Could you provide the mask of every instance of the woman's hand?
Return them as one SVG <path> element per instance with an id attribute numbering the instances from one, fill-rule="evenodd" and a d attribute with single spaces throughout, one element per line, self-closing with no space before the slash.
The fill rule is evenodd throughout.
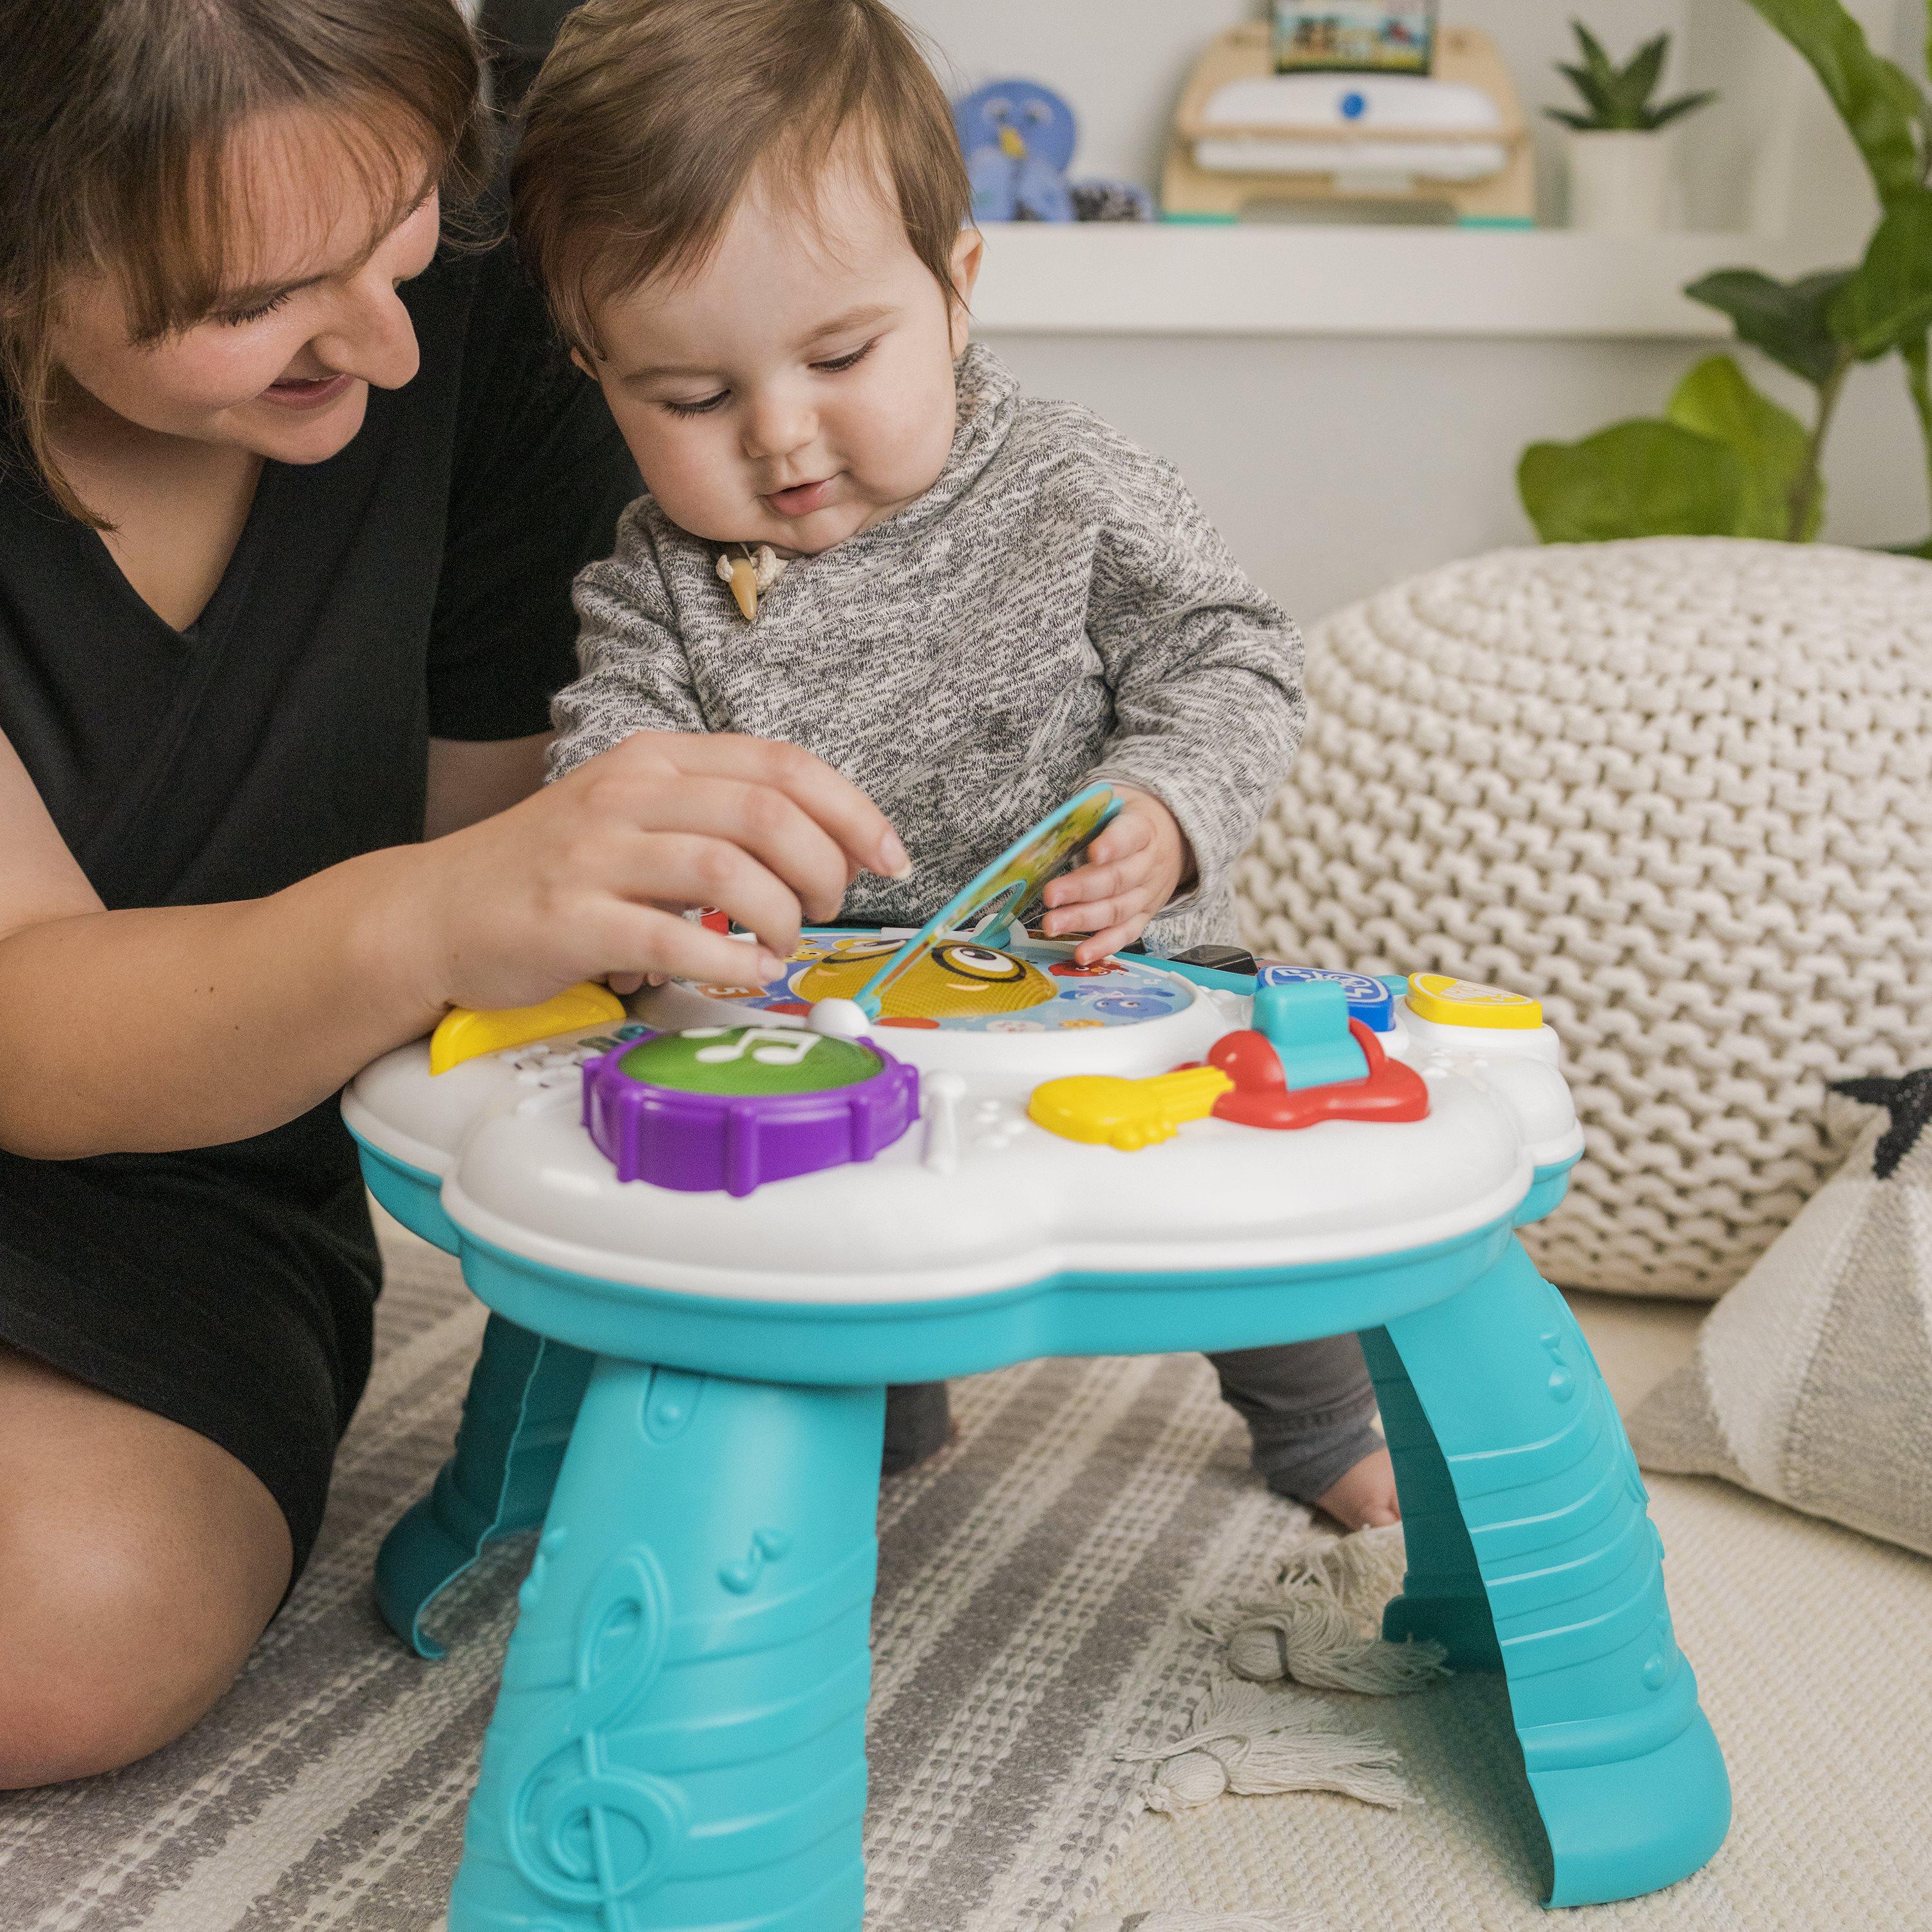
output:
<path id="1" fill-rule="evenodd" d="M 414 874 L 386 912 L 386 930 L 416 962 L 424 1006 L 506 1007 L 534 1004 L 578 980 L 612 978 L 626 988 L 644 976 L 670 974 L 724 982 L 776 977 L 805 920 L 832 919 L 860 871 L 903 878 L 910 869 L 905 852 L 883 814 L 850 783 L 816 758 L 791 745 L 734 736 L 638 733 L 506 812 L 416 849 Z M 680 916 L 690 906 L 716 907 L 757 936 L 757 952 Z"/>
<path id="2" fill-rule="evenodd" d="M 742 978 L 758 950 L 677 916 L 683 904 L 718 905 L 754 931 L 766 953 L 790 951 L 802 916 L 830 917 L 859 869 L 904 875 L 906 856 L 883 815 L 842 777 L 796 747 L 736 737 L 638 736 L 506 812 L 424 844 L 386 848 L 344 861 L 259 900 L 107 911 L 66 849 L 18 758 L 0 735 L 0 1143 L 10 1151 L 45 1159 L 205 1146 L 265 1132 L 323 1100 L 378 1054 L 427 1031 L 452 1004 L 490 1007 L 532 1004 L 584 978 L 673 972 L 718 981 Z M 141 1042 L 140 1052 L 103 1061 L 100 1028 Z"/>
<path id="3" fill-rule="evenodd" d="M 1166 806 L 1150 793 L 1119 786 L 1125 805 L 1089 847 L 1082 865 L 1048 883 L 1042 895 L 1048 908 L 1042 924 L 1048 935 L 1089 933 L 1075 950 L 1076 962 L 1090 964 L 1132 943 L 1173 898 L 1193 870 L 1192 855 L 1180 826 Z"/>

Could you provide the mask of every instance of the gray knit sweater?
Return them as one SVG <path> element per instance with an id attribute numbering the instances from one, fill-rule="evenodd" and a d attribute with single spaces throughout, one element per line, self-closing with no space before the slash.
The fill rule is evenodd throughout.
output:
<path id="1" fill-rule="evenodd" d="M 1234 934 L 1230 872 L 1294 754 L 1304 722 L 1300 639 L 1289 620 L 1244 573 L 1173 470 L 1077 405 L 1022 397 L 1013 376 L 984 346 L 974 346 L 958 364 L 958 424 L 948 461 L 933 488 L 903 511 L 826 552 L 789 562 L 746 624 L 716 568 L 719 548 L 674 526 L 647 495 L 620 520 L 616 552 L 577 579 L 580 676 L 556 699 L 553 778 L 640 730 L 734 731 L 795 742 L 824 758 L 875 800 L 903 838 L 915 869 L 903 883 L 862 876 L 848 893 L 843 916 L 861 923 L 919 923 L 1046 812 L 1092 779 L 1115 778 L 1155 794 L 1172 812 L 1192 848 L 1199 882 L 1149 928 L 1150 948 L 1167 950 Z"/>

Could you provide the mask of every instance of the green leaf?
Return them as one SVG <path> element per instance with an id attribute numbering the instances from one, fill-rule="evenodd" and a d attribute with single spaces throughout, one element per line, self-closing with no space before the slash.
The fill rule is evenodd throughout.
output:
<path id="1" fill-rule="evenodd" d="M 1613 85 L 1618 72 L 1605 47 L 1580 20 L 1573 19 L 1571 24 L 1585 60 L 1594 77 L 1606 86 Z"/>
<path id="2" fill-rule="evenodd" d="M 1792 496 L 1809 460 L 1810 436 L 1802 422 L 1777 403 L 1754 388 L 1732 356 L 1718 354 L 1698 364 L 1684 377 L 1666 406 L 1667 421 L 1722 444 L 1736 454 L 1742 470 L 1742 488 L 1733 535 L 1782 541 L 1790 534 Z M 1822 517 L 1822 489 L 1818 494 L 1799 539 L 1810 542 L 1816 535 Z"/>
<path id="3" fill-rule="evenodd" d="M 1827 271 L 1784 284 L 1755 270 L 1735 269 L 1718 272 L 1686 286 L 1686 296 L 1730 316 L 1740 339 L 1762 350 L 1779 364 L 1816 387 L 1832 379 L 1844 356 L 1828 320 L 1832 300 L 1855 272 L 1850 270 Z"/>
<path id="4" fill-rule="evenodd" d="M 1863 261 L 1832 300 L 1827 314 L 1834 337 L 1860 359 L 1869 362 L 1922 338 L 1932 319 L 1932 193 L 1922 188 L 1892 204 L 1873 235 Z"/>
<path id="5" fill-rule="evenodd" d="M 1608 100 L 1615 76 L 1592 68 L 1579 67 L 1573 64 L 1558 62 L 1558 68 L 1585 98 L 1595 104 Z"/>
<path id="6" fill-rule="evenodd" d="M 1736 532 L 1745 486 L 1739 458 L 1724 444 L 1669 422 L 1642 418 L 1615 424 L 1574 444 L 1537 443 L 1526 451 L 1518 468 L 1519 490 L 1526 512 L 1544 542 L 1591 542 L 1658 535 L 1729 535 Z"/>
<path id="7" fill-rule="evenodd" d="M 1590 116 L 1582 124 L 1593 128 L 1610 125 L 1617 110 L 1612 86 L 1592 73 L 1573 65 L 1559 64 L 1559 69 L 1574 84 Z"/>
<path id="8" fill-rule="evenodd" d="M 1679 96 L 1654 108 L 1644 110 L 1644 125 L 1650 130 L 1659 129 L 1717 98 L 1714 90 L 1702 90 Z"/>
<path id="9" fill-rule="evenodd" d="M 1558 62 L 1556 68 L 1572 82 L 1588 111 L 1585 116 L 1555 108 L 1545 109 L 1550 117 L 1582 130 L 1648 130 L 1674 119 L 1713 97 L 1707 94 L 1688 94 L 1659 110 L 1648 104 L 1660 80 L 1669 52 L 1670 36 L 1661 34 L 1641 45 L 1621 68 L 1581 21 L 1571 21 L 1582 57 L 1582 65 Z"/>
<path id="10" fill-rule="evenodd" d="M 1865 162 L 1882 202 L 1888 205 L 1920 187 L 1922 176 L 1920 134 L 1928 113 L 1924 95 L 1904 71 L 1871 50 L 1862 28 L 1839 0 L 1749 0 L 1761 16 L 1799 52 L 1817 74 Z"/>
<path id="11" fill-rule="evenodd" d="M 1640 105 L 1647 100 L 1660 82 L 1669 47 L 1669 35 L 1665 33 L 1641 45 L 1625 67 L 1621 76 L 1622 86 Z"/>

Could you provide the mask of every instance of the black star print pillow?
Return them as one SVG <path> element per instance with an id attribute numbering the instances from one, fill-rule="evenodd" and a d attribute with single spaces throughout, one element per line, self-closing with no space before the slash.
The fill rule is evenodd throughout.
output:
<path id="1" fill-rule="evenodd" d="M 1786 1504 L 1932 1556 L 1932 1067 L 1893 1078 L 1868 1078 L 1843 1082 L 1837 1090 L 1878 1110 L 1844 1165 L 1704 1322 L 1694 1360 L 1653 1391 L 1630 1420 L 1630 1432 L 1641 1462 L 1651 1469 L 1718 1475 Z"/>

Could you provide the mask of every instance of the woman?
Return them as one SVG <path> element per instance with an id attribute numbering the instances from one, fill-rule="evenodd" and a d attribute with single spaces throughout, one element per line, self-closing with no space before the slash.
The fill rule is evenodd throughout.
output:
<path id="1" fill-rule="evenodd" d="M 503 251 L 449 247 L 487 168 L 473 45 L 449 0 L 0 0 L 0 396 L 8 411 L 0 488 L 0 1786 L 68 1779 L 129 1761 L 181 1732 L 218 1697 L 302 1568 L 318 1528 L 334 1449 L 366 1378 L 379 1262 L 334 1092 L 368 1058 L 428 1029 L 449 1004 L 521 1005 L 584 976 L 735 976 L 744 955 L 674 909 L 718 904 L 782 953 L 805 915 L 830 916 L 856 871 L 904 863 L 884 820 L 835 773 L 782 746 L 641 737 L 537 794 L 548 692 L 569 674 L 572 572 L 603 550 L 635 478 L 596 392 L 569 370 Z"/>

